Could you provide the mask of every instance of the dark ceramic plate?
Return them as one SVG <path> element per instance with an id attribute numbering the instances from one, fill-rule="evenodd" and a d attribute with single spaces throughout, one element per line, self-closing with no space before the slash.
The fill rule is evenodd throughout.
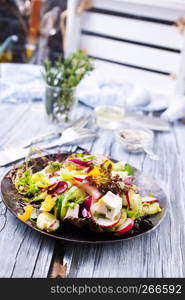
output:
<path id="1" fill-rule="evenodd" d="M 150 178 L 144 175 L 138 170 L 134 169 L 136 178 L 135 182 L 142 196 L 146 195 L 155 194 L 160 201 L 160 205 L 163 210 L 159 213 L 150 217 L 153 224 L 153 228 L 133 236 L 123 235 L 119 237 L 113 236 L 112 234 L 98 233 L 93 233 L 87 228 L 80 229 L 70 224 L 63 225 L 61 229 L 54 233 L 50 233 L 37 229 L 32 223 L 28 222 L 26 224 L 35 230 L 43 234 L 66 242 L 89 243 L 110 243 L 125 240 L 131 239 L 137 236 L 140 236 L 157 228 L 166 215 L 167 209 L 167 198 L 163 190 Z M 1 191 L 4 203 L 10 211 L 12 213 L 17 217 L 17 215 L 21 210 L 21 208 L 17 201 L 17 193 L 11 181 L 7 176 L 9 172 L 4 176 L 1 182 Z M 34 165 L 34 170 L 37 171 L 44 167 L 47 161 L 42 159 L 40 157 L 32 159 L 31 164 Z M 46 157 L 53 161 L 57 160 L 62 161 L 71 153 L 62 153 L 58 154 L 47 155 Z"/>

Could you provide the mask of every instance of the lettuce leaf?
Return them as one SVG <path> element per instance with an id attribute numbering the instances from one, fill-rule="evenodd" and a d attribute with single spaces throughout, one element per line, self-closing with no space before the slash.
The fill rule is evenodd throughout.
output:
<path id="1" fill-rule="evenodd" d="M 41 173 L 36 173 L 32 175 L 30 181 L 37 186 L 45 186 L 49 185 L 49 182 L 45 174 Z"/>
<path id="2" fill-rule="evenodd" d="M 118 171 L 127 172 L 128 174 L 128 176 L 134 176 L 134 174 L 133 167 L 129 164 L 125 164 L 122 162 L 116 162 L 118 163 L 114 163 L 112 169 L 114 171 Z"/>
<path id="3" fill-rule="evenodd" d="M 32 178 L 31 171 L 28 169 L 27 169 L 20 178 L 16 181 L 15 185 L 19 192 L 20 192 L 28 196 L 32 196 L 36 194 L 37 194 L 38 190 L 39 190 L 37 186 L 32 182 Z"/>
<path id="4" fill-rule="evenodd" d="M 54 173 L 60 170 L 60 169 L 62 165 L 63 164 L 57 161 L 51 161 L 47 164 L 49 165 L 45 168 L 45 172 L 48 173 Z"/>
<path id="5" fill-rule="evenodd" d="M 125 164 L 124 170 L 122 171 L 127 172 L 128 172 L 128 176 L 134 176 L 134 174 L 133 167 L 129 164 Z"/>
<path id="6" fill-rule="evenodd" d="M 129 192 L 129 198 L 131 207 L 129 208 L 132 210 L 127 210 L 127 215 L 130 217 L 135 219 L 136 218 L 142 215 L 143 215 L 143 207 L 141 197 L 140 195 L 131 190 Z"/>

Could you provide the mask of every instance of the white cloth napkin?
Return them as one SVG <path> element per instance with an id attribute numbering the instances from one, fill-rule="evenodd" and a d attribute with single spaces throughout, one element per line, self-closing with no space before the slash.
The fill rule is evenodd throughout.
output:
<path id="1" fill-rule="evenodd" d="M 100 95 L 107 93 L 109 89 L 111 95 L 113 92 L 118 93 L 120 89 L 124 99 L 123 104 L 126 100 L 127 107 L 132 110 L 155 111 L 165 110 L 168 106 L 168 98 L 156 92 L 156 93 L 150 91 L 146 89 L 141 88 L 128 81 L 123 80 L 119 77 L 114 74 L 107 73 L 103 71 L 99 70 L 95 70 L 86 76 L 81 82 L 78 87 L 77 92 L 77 98 L 82 102 L 92 107 L 100 104 L 102 99 Z"/>
<path id="2" fill-rule="evenodd" d="M 100 94 L 102 95 L 102 90 L 107 91 L 116 92 L 120 89 L 126 101 L 127 107 L 130 109 L 128 110 L 139 111 L 137 110 L 150 112 L 157 111 L 164 111 L 161 116 L 162 118 L 172 122 L 185 117 L 185 96 L 175 95 L 177 96 L 170 97 L 160 94 L 157 91 L 156 93 L 147 89 L 140 88 L 139 86 L 134 85 L 130 82 L 121 80 L 119 76 L 116 78 L 115 74 L 109 74 L 99 70 L 95 70 L 84 78 L 78 87 L 77 98 L 82 102 L 92 107 L 92 108 L 101 103 Z"/>
<path id="3" fill-rule="evenodd" d="M 43 99 L 45 90 L 45 84 L 42 75 L 43 68 L 37 65 L 27 64 L 2 63 L 0 66 L 0 102 L 15 103 L 27 102 L 32 101 L 40 101 Z"/>
<path id="4" fill-rule="evenodd" d="M 162 118 L 167 120 L 171 122 L 173 122 L 179 119 L 185 118 L 185 96 L 179 95 L 177 95 L 170 98 L 170 102 L 169 106 L 165 112 L 161 115 Z"/>

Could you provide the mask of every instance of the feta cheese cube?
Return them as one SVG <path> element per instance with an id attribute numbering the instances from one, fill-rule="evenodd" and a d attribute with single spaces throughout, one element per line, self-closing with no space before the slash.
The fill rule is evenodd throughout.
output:
<path id="1" fill-rule="evenodd" d="M 78 204 L 76 204 L 73 208 L 69 207 L 65 216 L 65 218 L 70 217 L 74 217 L 78 218 L 80 205 Z"/>
<path id="2" fill-rule="evenodd" d="M 91 208 L 92 215 L 93 214 L 101 214 L 106 216 L 107 211 L 107 207 L 106 209 L 105 205 L 101 205 L 100 206 L 99 201 L 95 203 L 94 203 Z"/>
<path id="3" fill-rule="evenodd" d="M 98 214 L 102 214 L 106 216 L 105 217 L 110 219 L 112 220 L 121 212 L 122 206 L 122 198 L 109 191 L 96 203 L 93 205 L 92 210 L 94 212 Z"/>

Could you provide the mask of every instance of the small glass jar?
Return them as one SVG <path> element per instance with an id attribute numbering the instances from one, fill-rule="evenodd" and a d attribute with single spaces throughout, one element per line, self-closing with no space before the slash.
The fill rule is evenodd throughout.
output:
<path id="1" fill-rule="evenodd" d="M 70 121 L 71 114 L 76 102 L 76 88 L 63 88 L 46 85 L 45 96 L 45 107 L 46 113 L 50 121 L 56 123 L 62 123 Z"/>
<path id="2" fill-rule="evenodd" d="M 142 127 L 138 127 L 123 125 L 123 128 L 115 133 L 115 136 L 117 141 L 122 147 L 125 151 L 135 153 L 139 153 L 144 151 L 143 147 L 147 145 L 148 146 L 151 148 L 153 145 L 153 138 L 154 136 L 152 131 L 148 129 Z"/>
<path id="3" fill-rule="evenodd" d="M 119 86 L 112 86 L 106 85 L 102 87 L 101 88 L 98 96 L 99 100 L 99 104 L 95 109 L 96 123 L 98 127 L 115 130 L 120 127 L 125 115 L 125 94 L 123 89 Z"/>

